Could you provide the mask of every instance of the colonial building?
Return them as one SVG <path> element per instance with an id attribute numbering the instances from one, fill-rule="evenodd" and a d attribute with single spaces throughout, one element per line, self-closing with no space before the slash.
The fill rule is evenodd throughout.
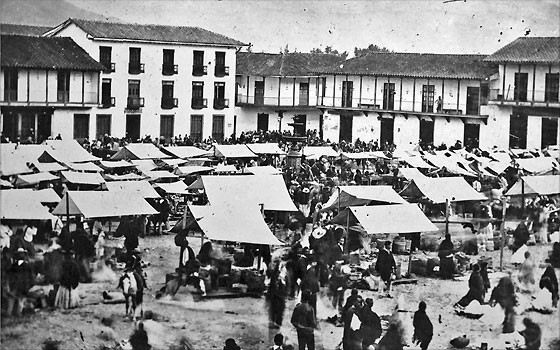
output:
<path id="1" fill-rule="evenodd" d="M 134 140 L 150 135 L 154 138 L 161 137 L 168 139 L 177 135 L 189 135 L 193 139 L 202 140 L 210 137 L 219 140 L 229 136 L 234 131 L 234 114 L 236 50 L 245 45 L 238 41 L 201 28 L 100 22 L 77 19 L 70 19 L 46 33 L 47 36 L 70 37 L 104 66 L 101 76 L 99 105 L 87 116 L 90 120 L 89 137 L 94 138 L 107 134 L 118 137 L 127 136 Z M 69 130 L 61 130 L 68 137 L 74 137 Z"/>
<path id="2" fill-rule="evenodd" d="M 0 89 L 1 123 L 0 127 L 3 137 L 7 137 L 12 141 L 28 141 L 39 142 L 58 133 L 79 139 L 89 137 L 89 113 L 98 106 L 100 74 L 103 66 L 92 58 L 70 38 L 55 38 L 9 35 L 1 35 L 2 44 Z"/>
<path id="3" fill-rule="evenodd" d="M 344 61 L 339 56 L 324 54 L 294 53 L 284 53 L 276 54 L 239 52 L 237 56 L 237 73 L 236 77 L 237 91 L 236 107 L 237 123 L 237 134 L 243 131 L 252 130 L 288 130 L 293 131 L 298 135 L 305 135 L 306 130 L 322 130 L 320 117 L 321 111 L 317 108 L 321 102 L 323 79 L 316 73 L 311 73 L 319 67 L 330 66 Z"/>
<path id="4" fill-rule="evenodd" d="M 500 144 L 514 148 L 543 148 L 547 146 L 560 144 L 558 122 L 560 115 L 560 104 L 559 99 L 560 87 L 560 37 L 521 37 L 486 58 L 486 62 L 499 65 L 499 76 L 491 87 L 488 100 L 488 104 L 494 108 L 492 118 L 499 120 L 502 128 L 500 139 Z"/>

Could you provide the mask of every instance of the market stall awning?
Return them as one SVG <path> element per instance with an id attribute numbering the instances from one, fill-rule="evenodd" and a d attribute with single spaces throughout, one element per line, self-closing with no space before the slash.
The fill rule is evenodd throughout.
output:
<path id="1" fill-rule="evenodd" d="M 55 215 L 66 215 L 67 213 L 72 216 L 79 215 L 88 218 L 94 218 L 113 217 L 137 215 L 150 215 L 159 213 L 155 209 L 140 196 L 129 193 L 125 195 L 121 192 L 103 191 L 67 191 L 62 199 L 52 212 Z"/>
<path id="2" fill-rule="evenodd" d="M 342 225 L 359 223 L 368 234 L 396 234 L 401 233 L 434 232 L 439 230 L 424 214 L 415 204 L 401 204 L 397 205 L 365 206 L 359 207 L 349 207 L 344 210 L 330 222 Z M 351 215 L 350 220 L 348 220 L 348 215 Z"/>
<path id="3" fill-rule="evenodd" d="M 45 203 L 58 203 L 60 200 L 60 198 L 52 188 L 39 190 L 27 189 L 19 189 L 1 190 L 0 195 L 9 199 L 7 200 L 16 199 L 24 199 L 30 202 L 35 202 L 40 204 Z"/>
<path id="4" fill-rule="evenodd" d="M 380 151 L 374 151 L 372 152 L 358 152 L 354 153 L 346 152 L 341 153 L 340 155 L 342 159 L 352 159 L 356 160 L 369 159 L 388 159 L 390 158 L 386 157 L 384 153 Z"/>
<path id="5" fill-rule="evenodd" d="M 44 173 L 22 174 L 17 176 L 15 184 L 17 186 L 29 186 L 38 184 L 41 182 L 46 182 L 58 180 L 60 178 L 47 172 Z"/>
<path id="6" fill-rule="evenodd" d="M 243 171 L 243 173 L 246 173 L 256 175 L 277 175 L 282 174 L 282 170 L 274 168 L 273 166 L 255 166 L 253 167 L 246 167 Z"/>
<path id="7" fill-rule="evenodd" d="M 422 178 L 426 176 L 420 172 L 417 168 L 399 168 L 399 176 L 403 177 L 408 180 L 411 180 L 417 178 Z"/>
<path id="8" fill-rule="evenodd" d="M 246 144 L 247 147 L 254 153 L 260 155 L 286 155 L 287 153 L 281 150 L 276 143 L 253 143 L 251 144 Z"/>
<path id="9" fill-rule="evenodd" d="M 38 159 L 43 162 L 57 161 L 68 165 L 68 163 L 80 163 L 101 160 L 99 158 L 86 151 L 76 140 L 70 140 L 66 141 L 58 140 L 46 140 L 47 149 Z"/>
<path id="10" fill-rule="evenodd" d="M 154 144 L 150 143 L 132 143 L 123 147 L 113 155 L 110 159 L 113 160 L 119 160 L 123 159 L 125 160 L 148 159 L 155 159 L 170 158 L 170 156 L 160 151 Z"/>
<path id="11" fill-rule="evenodd" d="M 298 211 L 290 197 L 282 176 L 273 175 L 253 176 L 240 176 L 201 176 L 201 180 L 206 194 L 211 205 L 216 205 L 222 203 L 250 203 L 254 205 L 264 204 L 264 210 L 291 211 Z"/>
<path id="12" fill-rule="evenodd" d="M 0 219 L 23 220 L 56 220 L 56 217 L 49 213 L 48 208 L 44 206 L 37 200 L 30 200 L 29 194 L 21 192 L 14 193 L 9 195 L 6 194 L 7 191 L 1 191 L 0 196 Z"/>
<path id="13" fill-rule="evenodd" d="M 532 174 L 536 174 L 535 175 L 548 172 L 554 169 L 559 169 L 558 162 L 552 157 L 536 157 L 538 158 L 515 159 L 515 162 L 517 162 L 521 168 Z"/>
<path id="14" fill-rule="evenodd" d="M 110 169 L 134 168 L 136 168 L 136 165 L 132 163 L 128 162 L 124 160 L 120 160 L 116 161 L 100 161 L 99 164 L 101 168 L 105 170 Z"/>
<path id="15" fill-rule="evenodd" d="M 91 162 L 86 162 L 84 163 L 70 163 L 66 165 L 71 169 L 71 170 L 83 172 L 92 172 L 97 173 L 103 171 L 100 167 Z"/>
<path id="16" fill-rule="evenodd" d="M 433 169 L 434 167 L 426 162 L 419 156 L 405 156 L 407 157 L 402 157 L 398 160 L 409 164 L 411 167 L 416 168 L 429 169 Z"/>
<path id="17" fill-rule="evenodd" d="M 173 179 L 178 179 L 178 176 L 175 174 L 165 170 L 155 170 L 151 171 L 147 171 L 143 172 L 145 175 L 149 177 L 150 181 L 164 180 Z"/>
<path id="18" fill-rule="evenodd" d="M 168 194 L 176 194 L 185 195 L 189 193 L 188 188 L 187 190 L 188 186 L 182 181 L 176 181 L 178 182 L 166 183 L 159 183 L 155 185 L 160 188 Z"/>
<path id="19" fill-rule="evenodd" d="M 407 202 L 395 192 L 391 186 L 383 186 L 339 186 L 340 191 L 334 191 L 334 192 L 324 206 L 322 210 L 330 210 L 337 209 L 340 204 L 340 208 L 345 208 L 351 206 L 363 206 L 377 204 L 401 204 Z"/>
<path id="20" fill-rule="evenodd" d="M 450 177 L 434 178 L 425 177 L 421 178 L 414 178 L 399 194 L 404 197 L 419 198 L 425 197 L 434 203 L 445 203 L 447 199 L 451 202 L 468 201 L 480 201 L 488 199 L 485 196 L 475 190 L 461 177 Z"/>
<path id="21" fill-rule="evenodd" d="M 143 198 L 161 198 L 160 196 L 150 184 L 148 181 L 142 180 L 144 181 L 132 181 L 108 182 L 105 184 L 109 192 L 120 193 L 123 197 L 132 196 Z"/>
<path id="22" fill-rule="evenodd" d="M 135 173 L 128 173 L 123 175 L 105 174 L 103 175 L 106 180 L 111 181 L 138 181 L 148 179 L 148 177 L 143 175 L 139 175 Z"/>
<path id="23" fill-rule="evenodd" d="M 13 143 L 2 143 L 0 146 L 0 176 L 6 176 L 30 173 L 34 172 L 29 168 L 28 164 L 37 162 L 40 155 L 47 149 L 47 145 L 24 145 Z"/>
<path id="24" fill-rule="evenodd" d="M 270 245 L 282 245 L 284 244 L 275 237 L 266 223 L 258 206 L 234 205 L 200 206 L 193 206 L 189 205 L 188 208 L 196 220 L 196 224 L 209 240 L 257 244 Z"/>
<path id="25" fill-rule="evenodd" d="M 180 176 L 184 176 L 202 173 L 207 173 L 213 171 L 214 169 L 213 167 L 201 166 L 183 166 L 176 168 L 174 171 L 175 174 Z"/>
<path id="26" fill-rule="evenodd" d="M 131 163 L 135 164 L 139 170 L 143 171 L 148 170 L 154 170 L 158 168 L 158 167 L 152 159 L 133 159 L 135 160 L 131 160 Z"/>
<path id="27" fill-rule="evenodd" d="M 338 157 L 339 153 L 332 149 L 331 147 L 327 146 L 305 146 L 307 147 L 303 147 L 303 155 L 307 157 L 309 157 L 313 156 L 317 158 L 320 158 L 321 156 L 334 157 Z"/>
<path id="28" fill-rule="evenodd" d="M 235 165 L 218 164 L 214 169 L 213 167 L 214 172 L 217 173 L 237 173 L 238 171 Z"/>
<path id="29" fill-rule="evenodd" d="M 32 167 L 34 167 L 39 172 L 54 172 L 66 170 L 68 169 L 67 167 L 60 164 L 56 162 L 46 163 L 41 163 L 37 161 L 33 163 L 32 162 Z"/>
<path id="30" fill-rule="evenodd" d="M 163 147 L 162 150 L 163 152 L 175 157 L 184 159 L 189 158 L 199 157 L 213 154 L 211 151 L 205 150 L 192 146 L 171 146 L 169 147 Z"/>
<path id="31" fill-rule="evenodd" d="M 68 171 L 64 171 L 60 173 L 66 181 L 70 183 L 81 185 L 100 185 L 106 182 L 100 173 L 80 172 Z"/>
<path id="32" fill-rule="evenodd" d="M 214 147 L 214 156 L 226 158 L 257 158 L 258 156 L 250 150 L 247 146 L 243 144 L 233 145 L 223 145 L 216 144 Z"/>
<path id="33" fill-rule="evenodd" d="M 468 165 L 465 166 L 462 161 L 452 156 L 447 156 L 443 154 L 439 154 L 435 155 L 427 153 L 422 156 L 431 164 L 440 169 L 445 168 L 449 173 L 463 176 L 467 176 L 476 177 L 476 174 L 472 171 Z"/>
<path id="34" fill-rule="evenodd" d="M 171 167 L 173 168 L 188 163 L 188 160 L 186 159 L 174 158 L 170 158 L 166 159 L 163 159 L 158 162 L 162 167 Z"/>
<path id="35" fill-rule="evenodd" d="M 549 195 L 560 194 L 560 175 L 544 175 L 542 176 L 527 176 L 523 177 L 519 180 L 507 191 L 506 195 L 509 196 L 522 195 L 522 193 L 529 195 Z M 522 188 L 522 181 L 525 183 L 524 188 Z"/>

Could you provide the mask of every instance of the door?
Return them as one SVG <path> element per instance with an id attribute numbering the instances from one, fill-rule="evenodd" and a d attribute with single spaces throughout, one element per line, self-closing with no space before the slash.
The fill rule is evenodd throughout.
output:
<path id="1" fill-rule="evenodd" d="M 558 118 L 554 117 L 542 117 L 541 148 L 545 148 L 550 145 L 556 145 L 558 136 Z"/>
<path id="2" fill-rule="evenodd" d="M 527 95 L 528 77 L 528 73 L 515 73 L 514 88 L 514 100 L 523 102 L 527 101 Z"/>
<path id="3" fill-rule="evenodd" d="M 213 115 L 212 126 L 212 138 L 218 142 L 222 142 L 224 139 L 224 116 L 222 115 Z"/>
<path id="4" fill-rule="evenodd" d="M 352 142 L 353 117 L 353 115 L 341 115 L 340 118 L 339 142 L 344 140 L 350 143 Z"/>
<path id="5" fill-rule="evenodd" d="M 383 150 L 385 146 L 386 145 L 390 145 L 393 143 L 394 131 L 394 119 L 392 118 L 382 118 L 381 120 L 380 141 L 380 145 Z"/>
<path id="6" fill-rule="evenodd" d="M 386 110 L 394 110 L 394 102 L 395 88 L 395 84 L 393 83 L 384 83 L 383 98 L 383 109 Z"/>
<path id="7" fill-rule="evenodd" d="M 101 104 L 104 106 L 111 106 L 112 104 L 111 97 L 111 79 L 105 78 L 102 79 L 101 94 Z"/>
<path id="8" fill-rule="evenodd" d="M 89 114 L 74 114 L 74 139 L 81 143 L 87 138 L 89 137 Z"/>
<path id="9" fill-rule="evenodd" d="M 422 120 L 421 118 L 420 123 L 420 127 L 419 136 L 420 144 L 421 146 L 425 146 L 429 144 L 433 144 L 434 134 L 434 122 L 431 120 Z"/>
<path id="10" fill-rule="evenodd" d="M 510 118 L 509 147 L 514 148 L 525 149 L 527 142 L 527 127 L 528 119 L 527 115 L 517 114 L 513 114 Z"/>
<path id="11" fill-rule="evenodd" d="M 260 131 L 268 131 L 269 125 L 269 114 L 262 113 L 258 113 L 260 114 L 257 114 L 257 130 Z"/>
<path id="12" fill-rule="evenodd" d="M 160 118 L 160 135 L 158 136 L 163 136 L 165 140 L 166 144 L 169 144 L 174 135 L 174 115 L 161 115 Z"/>
<path id="13" fill-rule="evenodd" d="M 201 115 L 191 115 L 190 134 L 190 139 L 194 142 L 198 142 L 202 141 L 202 137 L 203 135 L 202 131 L 203 125 L 203 116 Z"/>
<path id="14" fill-rule="evenodd" d="M 547 73 L 545 80 L 545 102 L 559 102 L 560 78 L 560 73 Z"/>
<path id="15" fill-rule="evenodd" d="M 352 107 L 353 82 L 351 81 L 343 81 L 342 84 L 342 107 Z"/>
<path id="16" fill-rule="evenodd" d="M 140 138 L 140 115 L 138 114 L 130 114 L 126 115 L 126 134 L 127 138 L 128 138 L 134 142 L 138 141 Z"/>
<path id="17" fill-rule="evenodd" d="M 97 139 L 101 138 L 105 135 L 110 136 L 111 134 L 111 115 L 99 114 L 96 117 L 96 137 Z"/>
<path id="18" fill-rule="evenodd" d="M 300 83 L 299 86 L 299 105 L 302 106 L 308 106 L 309 104 L 309 83 Z"/>
<path id="19" fill-rule="evenodd" d="M 295 115 L 293 118 L 294 135 L 297 136 L 305 136 L 306 134 L 306 115 Z"/>
<path id="20" fill-rule="evenodd" d="M 11 142 L 17 142 L 19 136 L 18 129 L 18 125 L 19 115 L 15 113 L 7 113 L 2 116 L 3 120 L 2 129 L 2 133 L 4 137 L 8 137 Z"/>
<path id="21" fill-rule="evenodd" d="M 466 110 L 466 114 L 471 115 L 478 115 L 479 113 L 479 109 L 480 91 L 479 87 L 467 87 L 467 93 Z"/>
<path id="22" fill-rule="evenodd" d="M 433 85 L 423 85 L 422 92 L 422 112 L 434 113 L 433 112 L 434 98 L 435 90 L 435 86 Z"/>
<path id="23" fill-rule="evenodd" d="M 466 149 L 478 148 L 479 146 L 480 125 L 478 124 L 472 124 L 468 123 L 464 125 L 464 138 L 463 143 Z"/>
<path id="24" fill-rule="evenodd" d="M 46 113 L 43 115 L 39 114 L 38 116 L 37 137 L 37 142 L 40 143 L 45 140 L 49 138 L 51 135 L 52 114 Z"/>
<path id="25" fill-rule="evenodd" d="M 263 105 L 264 103 L 264 81 L 255 81 L 254 96 L 254 104 L 257 105 Z"/>

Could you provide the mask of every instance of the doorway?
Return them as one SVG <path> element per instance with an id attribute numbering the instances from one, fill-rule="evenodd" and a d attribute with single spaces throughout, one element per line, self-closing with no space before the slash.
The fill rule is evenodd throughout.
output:
<path id="1" fill-rule="evenodd" d="M 525 149 L 527 144 L 527 129 L 528 119 L 527 115 L 517 114 L 513 114 L 510 118 L 509 147 L 514 148 Z"/>
<path id="2" fill-rule="evenodd" d="M 393 83 L 384 83 L 383 98 L 383 109 L 386 110 L 394 110 L 394 102 L 395 88 L 395 84 Z"/>
<path id="3" fill-rule="evenodd" d="M 255 81 L 254 95 L 254 104 L 257 105 L 263 105 L 264 103 L 264 81 Z"/>
<path id="4" fill-rule="evenodd" d="M 427 145 L 433 144 L 434 138 L 434 122 L 430 119 L 431 120 L 425 119 L 426 120 L 422 119 L 420 121 L 420 127 L 419 134 L 420 144 L 423 148 Z"/>
<path id="5" fill-rule="evenodd" d="M 463 143 L 464 145 L 467 149 L 478 148 L 479 146 L 480 128 L 480 124 L 472 124 L 468 123 L 464 125 L 464 138 Z"/>
<path id="6" fill-rule="evenodd" d="M 342 84 L 342 107 L 352 107 L 353 83 L 352 81 L 343 81 Z"/>
<path id="7" fill-rule="evenodd" d="M 260 131 L 264 131 L 264 132 L 268 131 L 269 127 L 269 114 L 262 113 L 258 113 L 257 116 L 257 130 Z"/>
<path id="8" fill-rule="evenodd" d="M 480 91 L 479 87 L 467 87 L 466 115 L 478 115 L 479 113 L 479 109 Z"/>
<path id="9" fill-rule="evenodd" d="M 352 142 L 352 137 L 353 119 L 353 115 L 347 115 L 341 114 L 340 117 L 340 125 L 339 140 L 342 141 L 346 141 L 350 143 Z"/>
<path id="10" fill-rule="evenodd" d="M 514 100 L 523 102 L 527 101 L 527 95 L 528 77 L 528 73 L 515 73 L 514 88 Z"/>
<path id="11" fill-rule="evenodd" d="M 140 140 L 140 115 L 138 114 L 129 114 L 127 115 L 126 116 L 126 136 L 133 142 Z"/>
<path id="12" fill-rule="evenodd" d="M 299 105 L 302 106 L 308 106 L 309 104 L 309 83 L 300 83 L 299 86 Z"/>
<path id="13" fill-rule="evenodd" d="M 381 119 L 380 128 L 381 126 L 380 135 L 380 146 L 383 150 L 385 146 L 385 144 L 389 145 L 393 144 L 394 136 L 394 120 L 391 116 L 391 118 L 383 118 Z"/>

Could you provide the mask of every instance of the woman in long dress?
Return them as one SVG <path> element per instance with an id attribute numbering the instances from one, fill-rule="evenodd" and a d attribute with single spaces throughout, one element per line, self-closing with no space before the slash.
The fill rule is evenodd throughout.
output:
<path id="1" fill-rule="evenodd" d="M 79 304 L 79 295 L 75 290 L 79 284 L 80 274 L 79 264 L 74 260 L 72 251 L 65 251 L 65 257 L 62 266 L 62 274 L 58 291 L 56 295 L 55 303 L 55 307 L 59 308 L 68 309 L 77 307 Z"/>

